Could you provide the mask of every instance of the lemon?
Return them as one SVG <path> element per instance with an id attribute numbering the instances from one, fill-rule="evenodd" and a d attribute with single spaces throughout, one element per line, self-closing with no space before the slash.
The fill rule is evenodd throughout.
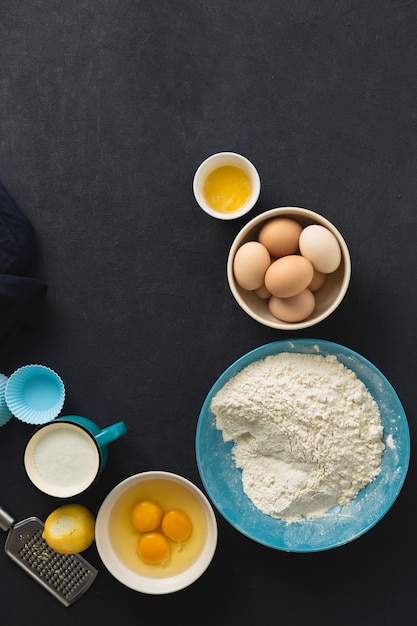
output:
<path id="1" fill-rule="evenodd" d="M 95 519 L 91 512 L 85 507 L 79 504 L 66 504 L 52 511 L 45 521 L 42 536 L 50 548 L 61 554 L 72 554 L 81 552 L 87 549 L 92 543 L 95 537 Z"/>

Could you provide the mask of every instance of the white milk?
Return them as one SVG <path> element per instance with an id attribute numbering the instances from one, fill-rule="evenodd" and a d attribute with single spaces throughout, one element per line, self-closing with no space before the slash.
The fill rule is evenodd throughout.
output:
<path id="1" fill-rule="evenodd" d="M 70 424 L 52 424 L 37 433 L 32 439 L 28 446 L 25 456 L 25 465 L 29 476 L 34 484 L 44 492 L 61 497 L 68 497 L 79 493 L 88 487 L 94 479 L 98 472 L 100 461 L 98 450 L 92 438 L 85 431 L 78 427 Z"/>

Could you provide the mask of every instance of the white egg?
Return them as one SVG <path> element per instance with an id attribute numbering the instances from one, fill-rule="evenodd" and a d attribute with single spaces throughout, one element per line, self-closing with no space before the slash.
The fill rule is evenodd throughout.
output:
<path id="1" fill-rule="evenodd" d="M 341 251 L 339 243 L 334 234 L 328 229 L 322 225 L 314 224 L 306 227 L 302 230 L 299 240 L 299 248 L 303 257 L 307 258 L 317 271 L 327 274 L 335 271 L 339 266 L 341 262 Z"/>

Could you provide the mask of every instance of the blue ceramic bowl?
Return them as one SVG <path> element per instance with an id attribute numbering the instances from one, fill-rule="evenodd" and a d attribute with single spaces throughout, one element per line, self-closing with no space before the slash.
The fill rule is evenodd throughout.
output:
<path id="1" fill-rule="evenodd" d="M 408 469 L 410 453 L 410 437 L 406 415 L 396 392 L 381 372 L 371 363 L 355 352 L 341 345 L 327 341 L 311 339 L 295 339 L 266 344 L 243 356 L 225 370 L 212 387 L 201 409 L 196 432 L 196 458 L 202 482 L 212 502 L 225 519 L 240 532 L 255 541 L 272 548 L 292 552 L 311 552 L 322 551 L 346 544 L 367 532 L 386 514 L 396 499 L 403 485 Z M 233 443 L 224 443 L 221 432 L 215 427 L 215 417 L 210 408 L 211 400 L 227 381 L 249 364 L 264 357 L 283 352 L 330 355 L 335 355 L 341 363 L 352 370 L 365 385 L 379 406 L 384 433 L 385 450 L 381 462 L 381 471 L 378 477 L 364 488 L 348 505 L 335 507 L 321 517 L 288 523 L 268 516 L 257 509 L 243 491 L 241 472 L 235 465 L 232 455 Z"/>

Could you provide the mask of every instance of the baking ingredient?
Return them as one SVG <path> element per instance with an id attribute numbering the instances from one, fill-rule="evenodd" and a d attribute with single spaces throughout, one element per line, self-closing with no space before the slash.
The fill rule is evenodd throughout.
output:
<path id="1" fill-rule="evenodd" d="M 265 274 L 270 265 L 270 256 L 268 251 L 261 243 L 254 241 L 248 241 L 237 249 L 233 263 L 233 270 L 236 281 L 241 287 L 247 290 L 254 290 L 259 288 L 264 282 Z"/>
<path id="2" fill-rule="evenodd" d="M 131 508 L 130 517 L 133 528 L 141 533 L 137 543 L 137 553 L 145 563 L 154 565 L 164 563 L 168 560 L 171 552 L 171 546 L 169 540 L 175 542 L 182 548 L 181 542 L 185 541 L 190 537 L 192 530 L 192 523 L 190 517 L 182 508 L 170 508 L 164 512 L 159 503 L 155 499 L 145 498 L 136 501 Z"/>
<path id="3" fill-rule="evenodd" d="M 215 416 L 216 424 L 225 442 L 234 441 L 233 455 L 236 466 L 242 469 L 243 490 L 258 509 L 270 516 L 292 522 L 301 518 L 321 516 L 334 506 L 348 504 L 364 487 L 378 476 L 384 445 L 382 440 L 383 430 L 378 406 L 361 380 L 333 355 L 299 354 L 287 352 L 265 357 L 245 367 L 226 383 L 212 399 L 211 409 Z"/>
<path id="4" fill-rule="evenodd" d="M 193 492 L 181 484 L 162 478 L 152 478 L 131 486 L 123 492 L 114 504 L 108 521 L 108 531 L 114 553 L 123 565 L 134 573 L 143 576 L 150 576 L 155 579 L 175 576 L 187 569 L 197 560 L 204 549 L 207 537 L 208 528 L 206 515 L 200 501 Z M 140 531 L 135 529 L 131 520 L 131 512 L 134 505 L 141 500 L 151 500 L 159 504 L 163 512 L 179 507 L 186 512 L 192 523 L 192 531 L 188 539 L 179 545 L 178 542 L 172 543 L 169 558 L 161 564 L 149 564 L 142 560 L 138 554 L 138 541 L 141 535 Z M 156 531 L 161 533 L 161 525 Z"/>
<path id="5" fill-rule="evenodd" d="M 238 248 L 233 260 L 234 278 L 240 287 L 248 291 L 253 291 L 259 302 L 251 296 L 247 303 L 257 311 L 269 311 L 275 318 L 288 322 L 299 322 L 309 317 L 315 309 L 320 310 L 328 306 L 333 296 L 335 280 L 330 284 L 328 289 L 316 295 L 326 282 L 328 275 L 336 271 L 342 260 L 342 252 L 338 239 L 329 228 L 318 224 L 311 224 L 304 227 L 294 219 L 282 216 L 269 219 L 261 226 L 256 240 L 246 242 Z M 289 299 L 285 303 L 282 299 Z"/>
<path id="6" fill-rule="evenodd" d="M 134 504 L 131 513 L 131 520 L 134 528 L 142 532 L 149 532 L 155 530 L 161 522 L 162 516 L 162 509 L 158 503 L 151 500 L 148 499 L 144 500 L 140 500 Z"/>
<path id="7" fill-rule="evenodd" d="M 228 213 L 236 211 L 245 205 L 251 195 L 251 183 L 248 175 L 241 169 L 235 166 L 225 165 L 215 169 L 210 173 L 205 181 L 203 191 L 204 196 L 209 205 L 215 210 L 222 213 Z"/>
<path id="8" fill-rule="evenodd" d="M 324 226 L 316 224 L 312 224 L 304 228 L 300 234 L 299 243 L 300 251 L 303 256 L 310 260 L 316 270 L 326 273 L 330 273 L 334 271 L 339 267 L 341 260 L 341 251 L 339 243 L 334 234 Z"/>
<path id="9" fill-rule="evenodd" d="M 162 563 L 168 559 L 170 554 L 170 545 L 168 540 L 165 536 L 158 532 L 150 532 L 142 535 L 138 540 L 137 551 L 143 561 L 150 564 L 158 564 Z"/>
<path id="10" fill-rule="evenodd" d="M 299 237 L 303 227 L 296 221 L 290 218 L 284 217 L 277 217 L 269 220 L 263 225 L 258 235 L 258 241 L 264 245 L 270 253 L 272 257 L 279 257 L 297 253 L 299 244 Z"/>
<path id="11" fill-rule="evenodd" d="M 73 554 L 81 552 L 87 549 L 92 543 L 95 537 L 95 519 L 92 513 L 85 506 L 78 504 L 67 504 L 59 507 L 50 513 L 45 521 L 42 537 L 51 548 L 57 552 L 63 554 Z"/>
<path id="12" fill-rule="evenodd" d="M 311 282 L 308 287 L 312 292 L 318 291 L 323 285 L 326 279 L 327 274 L 326 274 L 315 269 L 314 272 L 313 278 Z"/>
<path id="13" fill-rule="evenodd" d="M 258 288 L 254 292 L 258 297 L 259 298 L 263 300 L 267 300 L 269 299 L 271 295 L 270 293 L 267 289 L 264 283 Z"/>
<path id="14" fill-rule="evenodd" d="M 187 513 L 180 509 L 171 509 L 165 513 L 162 519 L 162 529 L 166 536 L 173 541 L 180 542 L 185 541 L 190 536 L 192 528 L 191 521 Z"/>
<path id="15" fill-rule="evenodd" d="M 273 295 L 284 298 L 296 295 L 307 288 L 313 278 L 314 272 L 314 268 L 309 260 L 299 255 L 287 255 L 276 260 L 267 268 L 265 275 L 265 285 L 268 291 Z"/>
<path id="16" fill-rule="evenodd" d="M 277 318 L 283 321 L 294 323 L 307 319 L 313 313 L 315 306 L 315 298 L 312 292 L 308 289 L 304 289 L 302 292 L 291 297 L 287 298 L 280 298 L 275 296 L 271 296 L 268 302 L 268 307 L 271 313 Z"/>
<path id="17" fill-rule="evenodd" d="M 55 496 L 58 492 L 67 495 L 77 494 L 86 489 L 95 478 L 99 469 L 100 460 L 97 446 L 92 438 L 83 429 L 73 425 L 58 422 L 51 428 L 46 428 L 41 431 L 34 447 L 32 460 L 33 468 L 38 475 L 42 485 L 42 489 L 48 493 L 52 492 Z"/>

